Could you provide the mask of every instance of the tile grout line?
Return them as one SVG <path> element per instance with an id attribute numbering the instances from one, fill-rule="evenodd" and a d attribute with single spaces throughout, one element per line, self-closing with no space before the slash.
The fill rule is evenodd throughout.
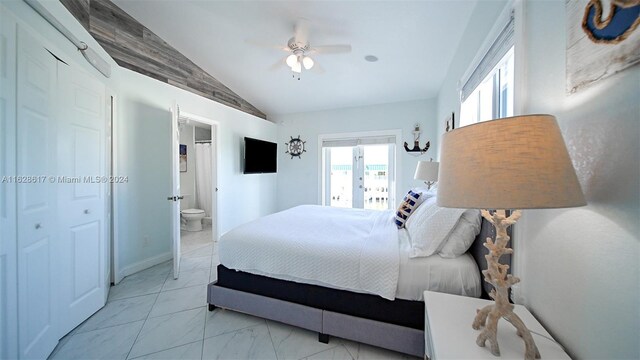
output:
<path id="1" fill-rule="evenodd" d="M 354 356 L 344 342 L 341 341 L 341 345 L 345 348 L 351 357 L 355 360 L 359 357 L 359 353 L 360 343 L 357 343 L 357 349 L 356 349 L 358 357 Z"/>
<path id="2" fill-rule="evenodd" d="M 256 323 L 256 324 L 251 325 L 240 328 L 233 330 L 226 331 L 213 336 L 206 337 L 205 335 L 204 340 L 206 340 L 224 335 L 225 335 L 237 332 L 250 328 L 255 327 L 260 325 L 260 323 Z M 205 325 L 205 331 L 206 329 L 206 323 Z"/>
<path id="3" fill-rule="evenodd" d="M 153 308 L 155 305 L 160 294 L 161 293 L 158 293 L 155 300 L 153 305 L 152 305 L 150 310 L 142 325 L 132 344 L 130 349 L 129 350 L 125 359 L 129 359 L 130 354 L 137 341 L 140 334 L 144 328 L 149 317 L 149 315 L 153 309 Z"/>
<path id="4" fill-rule="evenodd" d="M 326 351 L 333 350 L 342 345 L 340 344 L 336 344 L 338 345 L 334 345 L 326 349 L 306 355 L 298 359 L 298 360 L 302 360 L 315 355 L 322 353 Z M 352 359 L 354 359 L 353 358 L 347 349 L 347 352 Z"/>
<path id="5" fill-rule="evenodd" d="M 209 304 L 205 303 L 204 305 L 197 305 L 194 307 L 189 308 L 185 309 L 181 309 L 181 310 L 168 313 L 151 316 L 150 315 L 153 309 L 153 306 L 148 318 L 156 318 L 185 311 L 192 310 L 202 307 L 205 307 Z M 179 291 L 192 288 L 200 287 L 204 285 L 206 288 L 207 284 L 197 284 L 199 285 L 195 285 L 177 289 L 169 290 L 168 290 L 164 292 L 160 292 L 159 295 L 173 291 Z M 207 290 L 205 287 L 205 294 Z M 156 303 L 154 303 L 154 307 L 155 305 Z M 157 298 L 156 301 L 157 302 Z"/>
<path id="6" fill-rule="evenodd" d="M 270 341 L 271 341 L 275 356 L 276 356 L 276 360 L 279 360 L 279 357 L 274 343 L 272 333 L 271 335 L 270 327 L 268 321 L 264 320 L 266 327 L 267 325 L 268 334 L 269 332 L 269 337 Z"/>
<path id="7" fill-rule="evenodd" d="M 169 270 L 167 274 L 164 281 L 157 292 L 152 292 L 145 294 L 141 294 L 119 298 L 111 299 L 107 298 L 107 303 L 119 300 L 122 300 L 136 297 L 155 294 L 161 292 L 162 288 L 164 285 L 164 283 L 171 272 L 171 270 Z M 123 284 L 128 277 L 138 274 L 141 272 L 148 270 L 154 267 L 162 264 L 163 263 L 155 265 L 154 266 L 148 269 L 143 270 L 135 274 L 132 274 L 126 277 L 116 285 L 112 287 L 116 287 Z"/>
<path id="8" fill-rule="evenodd" d="M 157 291 L 159 292 L 153 292 L 145 294 L 135 295 L 128 297 L 114 299 L 108 300 L 107 301 L 105 305 L 105 306 L 110 303 L 118 301 L 126 300 L 135 298 L 140 297 L 152 295 L 157 294 L 161 291 Z M 113 287 L 117 286 L 119 285 L 116 285 Z"/>
<path id="9" fill-rule="evenodd" d="M 135 320 L 119 324 L 110 325 L 85 331 L 78 331 L 71 336 L 75 336 L 77 334 L 84 334 L 100 330 L 107 329 L 119 326 L 132 324 L 133 323 L 141 321 L 143 321 L 146 319 L 137 319 L 139 320 Z"/>
<path id="10" fill-rule="evenodd" d="M 208 284 L 206 285 L 207 289 L 205 292 L 206 294 L 206 303 L 207 301 L 206 310 L 204 316 L 205 316 L 203 329 L 202 340 L 201 355 L 200 359 L 202 360 L 204 357 L 204 349 L 206 332 L 207 320 L 209 314 L 208 307 Z M 210 265 L 208 272 L 209 272 L 209 276 L 208 278 L 210 282 L 211 278 L 211 262 Z M 216 310 L 215 308 L 213 312 L 217 311 Z"/>
<path id="11" fill-rule="evenodd" d="M 208 314 L 208 308 L 207 308 L 204 314 L 205 319 L 204 320 L 203 331 L 202 335 L 202 339 L 201 354 L 200 359 L 202 360 L 204 356 L 204 345 L 206 329 Z"/>
<path id="12" fill-rule="evenodd" d="M 197 340 L 195 341 L 184 344 L 170 347 L 170 348 L 165 349 L 142 355 L 139 356 L 135 358 L 129 359 L 127 357 L 127 360 L 132 360 L 137 359 L 141 357 L 144 357 L 162 352 L 174 349 L 180 347 L 190 345 L 200 341 L 202 340 Z"/>

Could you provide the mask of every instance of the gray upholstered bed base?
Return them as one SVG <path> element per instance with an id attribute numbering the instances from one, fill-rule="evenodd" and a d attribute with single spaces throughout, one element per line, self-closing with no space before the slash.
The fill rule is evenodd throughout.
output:
<path id="1" fill-rule="evenodd" d="M 272 298 L 217 286 L 214 282 L 208 285 L 208 303 L 224 309 L 228 309 L 292 325 L 319 333 L 325 336 L 334 336 L 364 343 L 420 357 L 424 357 L 424 332 L 420 330 L 323 310 Z"/>

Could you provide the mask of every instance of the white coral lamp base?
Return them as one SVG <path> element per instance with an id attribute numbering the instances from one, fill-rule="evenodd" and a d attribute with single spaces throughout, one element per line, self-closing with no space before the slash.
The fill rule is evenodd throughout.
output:
<path id="1" fill-rule="evenodd" d="M 521 210 L 515 210 L 507 218 L 504 210 L 497 210 L 492 214 L 487 210 L 481 210 L 482 216 L 494 225 L 496 229 L 496 238 L 495 243 L 489 236 L 484 245 L 490 252 L 486 256 L 488 268 L 482 272 L 486 282 L 490 283 L 494 288 L 489 295 L 496 302 L 478 310 L 472 326 L 476 330 L 483 328 L 476 341 L 478 346 L 484 347 L 488 340 L 492 355 L 499 356 L 500 352 L 497 340 L 497 325 L 500 318 L 504 318 L 516 328 L 518 336 L 522 338 L 525 343 L 525 360 L 540 359 L 540 354 L 531 334 L 521 319 L 513 312 L 514 306 L 508 301 L 508 289 L 521 280 L 517 277 L 507 274 L 509 265 L 499 263 L 500 257 L 505 254 L 510 254 L 514 251 L 506 246 L 510 238 L 507 233 L 507 228 L 518 220 L 521 215 Z"/>

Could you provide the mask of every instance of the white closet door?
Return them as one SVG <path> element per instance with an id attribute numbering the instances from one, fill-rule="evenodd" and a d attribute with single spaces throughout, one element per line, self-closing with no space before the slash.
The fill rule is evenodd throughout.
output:
<path id="1" fill-rule="evenodd" d="M 0 184 L 0 327 L 0 359 L 11 359 L 17 357 L 17 315 L 15 310 L 17 306 L 16 267 L 17 262 L 16 253 L 16 184 L 12 181 L 11 177 L 16 175 L 16 117 L 15 109 L 16 83 L 16 22 L 3 7 L 0 7 L 0 16 L 2 20 L 0 24 L 0 176 L 3 180 Z"/>
<path id="2" fill-rule="evenodd" d="M 18 250 L 18 285 L 19 357 L 24 359 L 31 358 L 46 358 L 56 345 L 58 341 L 56 304 L 58 300 L 55 295 L 56 268 L 54 264 L 56 228 L 56 201 L 55 184 L 50 183 L 46 177 L 55 174 L 56 156 L 56 148 L 55 139 L 56 133 L 53 103 L 56 68 L 56 61 L 38 41 L 20 27 L 18 33 L 17 119 L 17 174 L 25 176 L 45 176 L 44 182 L 40 179 L 35 183 L 22 183 L 17 186 Z"/>
<path id="3" fill-rule="evenodd" d="M 60 334 L 66 334 L 103 306 L 108 288 L 106 283 L 105 264 L 107 256 L 105 249 L 105 234 L 106 230 L 105 215 L 106 190 L 108 183 L 105 160 L 105 86 L 93 77 L 69 65 L 58 63 L 58 97 L 59 115 L 57 123 L 58 135 L 58 174 L 66 178 L 58 180 L 58 205 L 59 221 L 58 225 L 60 250 L 59 262 L 60 270 Z"/>

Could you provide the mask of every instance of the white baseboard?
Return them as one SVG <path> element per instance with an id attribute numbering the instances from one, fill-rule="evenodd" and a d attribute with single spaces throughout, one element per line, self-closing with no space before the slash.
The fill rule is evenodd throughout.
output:
<path id="1" fill-rule="evenodd" d="M 120 270 L 119 274 L 120 279 L 151 267 L 153 266 L 172 259 L 173 255 L 171 251 L 152 257 L 148 258 L 125 267 Z"/>

